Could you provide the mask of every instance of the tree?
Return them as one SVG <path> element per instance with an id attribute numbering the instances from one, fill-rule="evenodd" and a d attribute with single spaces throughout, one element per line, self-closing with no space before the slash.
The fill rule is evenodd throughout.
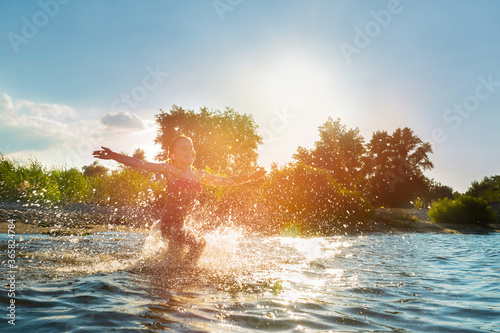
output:
<path id="1" fill-rule="evenodd" d="M 353 188 L 359 187 L 361 179 L 361 170 L 362 162 L 361 158 L 364 152 L 364 139 L 359 133 L 359 128 L 347 129 L 346 126 L 341 124 L 340 119 L 333 121 L 330 117 L 319 129 L 320 140 L 316 141 L 313 149 L 309 150 L 298 146 L 297 153 L 292 156 L 297 162 L 309 165 L 313 167 L 328 170 L 333 178 L 344 187 Z"/>
<path id="2" fill-rule="evenodd" d="M 108 170 L 106 167 L 98 163 L 98 161 L 94 161 L 92 164 L 85 166 L 82 167 L 83 171 L 83 174 L 86 178 L 99 176 L 102 175 L 107 174 Z"/>
<path id="3" fill-rule="evenodd" d="M 134 167 L 128 166 L 124 164 L 119 164 L 118 166 L 118 170 L 126 170 L 130 171 L 139 172 L 143 175 L 147 177 L 151 175 L 150 171 L 142 170 L 138 169 Z M 143 161 L 147 161 L 146 156 L 144 149 L 138 148 L 133 152 L 132 157 L 133 157 Z M 129 156 L 129 154 L 125 152 L 119 152 L 124 155 Z"/>
<path id="4" fill-rule="evenodd" d="M 156 122 L 159 132 L 154 142 L 161 144 L 162 151 L 156 158 L 163 161 L 168 160 L 168 145 L 175 136 L 182 134 L 190 137 L 193 141 L 197 155 L 194 167 L 201 169 L 208 168 L 217 173 L 223 174 L 246 173 L 254 170 L 257 165 L 257 146 L 262 143 L 262 137 L 257 134 L 257 127 L 251 115 L 238 113 L 229 107 L 225 111 L 211 110 L 205 107 L 201 108 L 198 113 L 193 110 L 186 110 L 173 104 L 168 113 L 161 110 L 156 116 Z"/>
<path id="5" fill-rule="evenodd" d="M 290 227 L 308 233 L 320 233 L 327 234 L 334 232 L 353 230 L 359 221 L 365 218 L 369 210 L 368 204 L 365 200 L 361 192 L 347 189 L 338 184 L 327 170 L 313 167 L 298 162 L 289 164 L 281 168 L 274 165 L 267 180 L 263 185 L 262 202 L 268 213 L 264 227 L 273 229 L 274 233 L 282 231 Z"/>
<path id="6" fill-rule="evenodd" d="M 139 148 L 137 148 L 134 152 L 132 156 L 143 161 L 146 161 L 146 157 L 145 152 L 143 149 Z"/>
<path id="7" fill-rule="evenodd" d="M 475 197 L 482 198 L 488 202 L 493 202 L 500 201 L 500 175 L 494 175 L 496 176 L 484 177 L 481 182 L 475 181 L 472 182 L 471 185 L 465 194 Z"/>
<path id="8" fill-rule="evenodd" d="M 425 143 L 413 133 L 411 129 L 405 127 L 404 129 L 398 128 L 391 136 L 385 131 L 378 131 L 374 133 L 372 138 L 367 147 L 367 153 L 364 159 L 365 187 L 374 205 L 401 206 L 410 201 L 419 191 L 424 191 L 426 184 L 426 179 L 423 174 L 424 170 L 430 169 L 434 166 L 427 155 L 433 152 L 430 143 Z"/>
<path id="9" fill-rule="evenodd" d="M 425 178 L 425 184 L 424 188 L 416 193 L 416 197 L 422 200 L 423 204 L 427 206 L 431 205 L 433 201 L 434 202 L 440 199 L 448 198 L 453 199 L 454 195 L 453 188 L 449 186 L 444 185 L 432 179 Z"/>

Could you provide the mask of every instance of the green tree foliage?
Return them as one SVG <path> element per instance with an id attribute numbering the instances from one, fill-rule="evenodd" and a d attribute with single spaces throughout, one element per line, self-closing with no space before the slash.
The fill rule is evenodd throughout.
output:
<path id="1" fill-rule="evenodd" d="M 446 198 L 453 198 L 454 196 L 454 192 L 452 187 L 446 185 L 442 185 L 442 184 L 433 180 L 430 180 L 427 186 L 428 190 L 428 194 L 424 197 L 428 203 L 429 202 Z"/>
<path id="2" fill-rule="evenodd" d="M 432 153 L 432 149 L 429 143 L 425 143 L 413 133 L 412 129 L 406 128 L 403 129 L 399 128 L 390 136 L 386 131 L 378 131 L 374 133 L 372 138 L 367 147 L 367 153 L 364 159 L 364 170 L 366 179 L 365 188 L 374 204 L 391 206 L 395 207 L 404 205 L 414 198 L 416 193 L 425 189 L 426 178 L 423 174 L 424 170 L 431 169 L 433 165 L 429 158 L 428 154 Z"/>
<path id="3" fill-rule="evenodd" d="M 313 148 L 309 150 L 300 146 L 293 157 L 297 162 L 309 165 L 313 167 L 328 170 L 333 178 L 341 185 L 353 189 L 358 188 L 361 182 L 361 174 L 362 162 L 361 158 L 364 152 L 364 139 L 359 133 L 359 128 L 347 129 L 346 126 L 341 124 L 340 119 L 333 121 L 330 117 L 319 129 L 320 140 L 316 141 Z"/>
<path id="4" fill-rule="evenodd" d="M 263 212 L 265 208 L 259 205 L 261 187 L 264 180 L 260 180 L 233 186 L 209 186 L 205 185 L 199 199 L 200 204 L 192 216 L 202 225 L 205 230 L 214 229 L 221 225 L 231 225 L 243 228 L 249 232 L 254 232 L 262 231 L 262 222 L 265 221 Z"/>
<path id="5" fill-rule="evenodd" d="M 200 170 L 208 167 L 217 173 L 225 174 L 246 173 L 255 169 L 256 165 L 258 145 L 262 143 L 262 137 L 257 134 L 257 127 L 251 115 L 238 113 L 229 107 L 225 111 L 211 110 L 205 107 L 196 112 L 192 110 L 186 110 L 174 104 L 168 112 L 161 111 L 156 117 L 156 123 L 158 127 L 158 133 L 155 142 L 160 144 L 163 151 L 156 157 L 163 162 L 168 160 L 168 145 L 173 138 L 180 134 L 186 135 L 192 139 L 197 153 L 197 157 L 194 166 Z"/>
<path id="6" fill-rule="evenodd" d="M 294 163 L 280 169 L 274 166 L 267 181 L 263 186 L 262 203 L 268 210 L 268 226 L 274 228 L 273 232 L 279 232 L 291 226 L 305 233 L 328 233 L 335 230 L 346 228 L 349 222 L 362 220 L 368 211 L 368 205 L 360 192 L 349 190 L 342 187 L 333 179 L 328 171 L 299 163 Z"/>
<path id="7" fill-rule="evenodd" d="M 445 198 L 438 201 L 432 206 L 428 214 L 432 221 L 438 223 L 443 223 L 466 224 L 487 226 L 495 221 L 494 214 L 491 208 L 484 199 L 467 196 L 461 196 L 460 198 L 454 199 Z"/>
<path id="8" fill-rule="evenodd" d="M 432 203 L 440 199 L 449 198 L 451 199 L 454 198 L 454 194 L 453 190 L 450 186 L 442 185 L 441 183 L 437 182 L 433 179 L 425 178 L 425 188 L 417 192 L 417 197 L 422 200 L 423 206 L 426 207 Z"/>
<path id="9" fill-rule="evenodd" d="M 500 201 L 500 175 L 495 175 L 488 177 L 484 177 L 481 182 L 475 181 L 472 182 L 471 185 L 465 194 L 475 197 L 481 198 L 489 202 L 495 202 Z"/>
<path id="10" fill-rule="evenodd" d="M 134 152 L 132 156 L 140 160 L 145 161 L 146 161 L 146 155 L 144 150 L 140 148 L 137 148 Z"/>
<path id="11" fill-rule="evenodd" d="M 89 202 L 104 205 L 118 206 L 125 205 L 134 205 L 145 206 L 151 204 L 155 198 L 155 194 L 151 187 L 154 185 L 149 176 L 140 170 L 128 168 L 114 170 L 109 174 L 89 178 L 89 183 L 93 190 L 92 194 L 89 199 Z"/>
<path id="12" fill-rule="evenodd" d="M 83 175 L 88 178 L 90 177 L 94 177 L 107 174 L 108 170 L 106 167 L 98 163 L 98 161 L 94 161 L 92 164 L 85 166 L 82 167 L 83 171 Z"/>

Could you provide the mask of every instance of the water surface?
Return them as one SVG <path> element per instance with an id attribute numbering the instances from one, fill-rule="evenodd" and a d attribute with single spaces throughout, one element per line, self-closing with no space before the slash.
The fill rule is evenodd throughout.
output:
<path id="1" fill-rule="evenodd" d="M 4 314 L 0 327 L 1 331 L 38 332 L 60 332 L 133 331 L 152 332 L 170 330 L 178 332 L 255 332 L 264 330 L 283 332 L 500 332 L 500 235 L 408 234 L 375 234 L 360 236 L 309 238 L 246 236 L 236 230 L 226 229 L 206 235 L 208 246 L 198 267 L 189 269 L 176 267 L 164 260 L 161 250 L 163 245 L 156 234 L 104 233 L 81 237 L 52 237 L 41 235 L 17 235 L 16 316 L 15 327 L 7 323 L 8 288 L 6 281 L 0 290 L 0 298 Z M 2 276 L 7 276 L 7 235 L 1 234 Z"/>

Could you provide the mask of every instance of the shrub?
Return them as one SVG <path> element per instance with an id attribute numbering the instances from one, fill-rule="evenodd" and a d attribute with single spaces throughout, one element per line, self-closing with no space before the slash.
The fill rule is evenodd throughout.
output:
<path id="1" fill-rule="evenodd" d="M 486 201 L 482 199 L 469 196 L 462 196 L 454 200 L 446 198 L 437 201 L 431 208 L 428 214 L 432 221 L 436 223 L 446 223 L 480 225 L 486 226 L 495 221 L 493 210 L 488 206 Z"/>
<path id="2" fill-rule="evenodd" d="M 1 156 L 0 159 L 0 192 L 2 199 L 15 200 L 33 203 L 54 203 L 60 201 L 60 193 L 57 182 L 53 179 L 44 166 L 40 162 L 35 159 L 31 159 L 27 164 L 21 164 L 20 162 L 8 160 Z"/>
<path id="3" fill-rule="evenodd" d="M 154 194 L 151 188 L 152 182 L 150 179 L 150 174 L 131 168 L 123 168 L 121 169 L 112 171 L 110 174 L 102 174 L 94 176 L 88 178 L 88 182 L 91 189 L 90 191 L 89 202 L 104 205 L 120 206 L 123 205 L 147 205 L 153 200 Z"/>
<path id="4" fill-rule="evenodd" d="M 51 177 L 57 185 L 60 193 L 60 201 L 66 203 L 73 202 L 73 203 L 86 201 L 88 197 L 90 191 L 90 187 L 84 176 L 82 172 L 75 168 L 69 169 L 55 169 L 50 172 Z"/>
<path id="5" fill-rule="evenodd" d="M 470 196 L 482 198 L 489 202 L 493 202 L 500 201 L 500 175 L 494 175 L 496 176 L 484 177 L 481 182 L 473 181 L 467 192 L 465 194 Z"/>
<path id="6" fill-rule="evenodd" d="M 414 208 L 417 209 L 421 209 L 425 207 L 425 203 L 423 199 L 418 197 L 419 198 L 417 198 L 413 201 L 410 202 L 412 203 Z"/>
<path id="7" fill-rule="evenodd" d="M 16 174 L 16 163 L 12 161 L 7 159 L 2 155 L 0 153 L 0 197 L 4 199 L 17 199 L 20 191 L 20 187 L 23 182 L 20 178 L 18 174 Z"/>
<path id="8" fill-rule="evenodd" d="M 306 233 L 327 233 L 341 226 L 345 229 L 350 222 L 363 220 L 368 210 L 368 205 L 361 193 L 343 188 L 331 177 L 328 171 L 298 163 L 286 166 L 281 169 L 275 168 L 271 171 L 269 181 L 263 184 L 263 204 L 268 210 L 268 218 L 276 232 L 290 227 Z"/>
<path id="9" fill-rule="evenodd" d="M 83 171 L 83 175 L 88 178 L 103 175 L 108 173 L 108 169 L 104 166 L 100 165 L 98 161 L 94 161 L 92 164 L 88 165 L 82 167 Z"/>

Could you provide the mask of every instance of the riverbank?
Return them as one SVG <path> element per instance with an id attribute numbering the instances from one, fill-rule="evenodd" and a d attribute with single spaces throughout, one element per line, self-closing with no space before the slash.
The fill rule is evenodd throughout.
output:
<path id="1" fill-rule="evenodd" d="M 9 219 L 14 219 L 16 234 L 86 235 L 99 232 L 114 231 L 135 232 L 146 233 L 151 225 L 159 218 L 159 211 L 146 207 L 123 207 L 117 208 L 86 204 L 70 204 L 59 207 L 31 206 L 14 202 L 0 202 L 0 233 L 7 233 L 8 229 Z M 455 233 L 462 234 L 500 232 L 500 225 L 496 224 L 490 228 L 479 226 L 448 224 L 437 224 L 432 222 L 427 214 L 430 209 L 413 209 L 377 208 L 371 218 L 357 224 L 354 233 L 388 232 L 393 233 Z"/>
<path id="2" fill-rule="evenodd" d="M 433 223 L 428 215 L 429 209 L 414 209 L 392 208 L 377 208 L 374 212 L 373 223 L 379 225 L 377 229 L 372 231 L 399 233 L 404 232 L 433 233 L 478 234 L 494 232 L 500 232 L 500 224 L 495 224 L 488 227 L 477 225 L 449 224 L 441 223 Z"/>
<path id="3" fill-rule="evenodd" d="M 149 227 L 159 216 L 159 212 L 153 209 L 141 207 L 122 207 L 118 208 L 87 204 L 70 204 L 62 206 L 53 206 L 49 207 L 36 205 L 30 205 L 13 202 L 0 202 L 0 233 L 7 233 L 8 230 L 9 220 L 14 220 L 16 234 L 40 234 L 63 235 L 69 234 L 76 235 L 82 235 L 108 231 L 147 232 Z"/>

